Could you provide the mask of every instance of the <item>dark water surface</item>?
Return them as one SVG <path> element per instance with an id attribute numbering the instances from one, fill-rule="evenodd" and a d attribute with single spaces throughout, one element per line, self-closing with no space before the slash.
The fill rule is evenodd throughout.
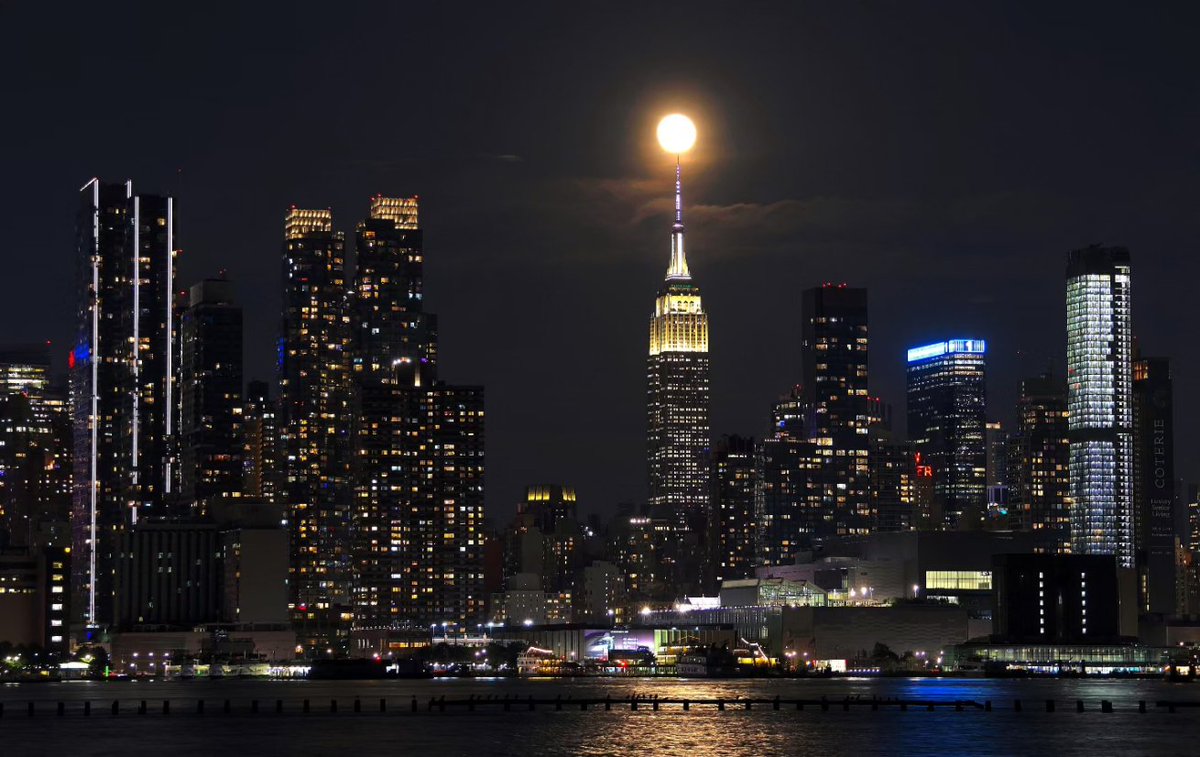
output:
<path id="1" fill-rule="evenodd" d="M 0 755 L 338 755 L 411 754 L 434 755 L 605 755 L 640 753 L 707 757 L 711 755 L 1055 755 L 1163 754 L 1200 755 L 1200 708 L 1182 708 L 1173 714 L 1153 705 L 1157 700 L 1200 701 L 1200 684 L 1105 680 L 892 679 L 749 680 L 591 679 L 543 680 L 292 681 L 80 682 L 0 686 Z M 691 699 L 863 697 L 992 701 L 993 711 L 853 709 L 807 707 L 803 712 L 760 705 L 750 712 L 731 703 L 726 711 L 695 706 L 685 713 L 676 704 L 654 712 L 645 704 L 637 711 L 614 705 L 613 710 L 519 706 L 506 713 L 494 706 L 429 713 L 425 705 L 431 697 L 512 696 L 540 698 L 622 698 L 632 694 Z M 113 699 L 121 700 L 121 714 L 115 718 L 109 713 Z M 1113 701 L 1114 713 L 1100 712 L 1101 699 Z M 93 702 L 91 717 L 81 716 L 84 699 Z M 362 697 L 363 713 L 352 712 L 354 697 Z M 1056 699 L 1056 712 L 1045 712 L 1045 699 Z M 206 700 L 206 714 L 196 715 L 197 699 Z M 139 701 L 148 701 L 148 715 L 136 714 Z M 421 702 L 419 714 L 409 711 L 413 695 Z M 388 713 L 378 713 L 378 699 L 387 698 Z M 161 714 L 163 699 L 171 700 L 171 715 Z M 284 699 L 284 715 L 275 714 L 275 700 Z M 66 702 L 67 715 L 56 716 L 58 701 Z M 311 700 L 312 712 L 301 714 L 303 699 Z M 1138 713 L 1138 700 L 1147 700 L 1148 713 Z M 1013 699 L 1022 699 L 1023 712 L 1013 711 Z M 26 715 L 29 701 L 35 701 L 36 716 Z M 222 713 L 224 700 L 231 700 L 232 714 Z M 339 712 L 329 713 L 331 699 L 338 700 Z M 251 713 L 251 700 L 259 701 L 260 713 Z M 1075 712 L 1081 698 L 1087 711 Z"/>

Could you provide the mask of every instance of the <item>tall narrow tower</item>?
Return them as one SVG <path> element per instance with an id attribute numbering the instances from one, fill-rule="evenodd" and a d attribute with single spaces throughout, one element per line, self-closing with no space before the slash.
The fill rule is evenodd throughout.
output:
<path id="1" fill-rule="evenodd" d="M 279 412 L 284 474 L 281 495 L 287 508 L 291 540 L 290 603 L 302 646 L 310 652 L 347 645 L 350 614 L 350 572 L 349 403 L 350 334 L 343 234 L 334 231 L 331 211 L 292 208 L 286 216 L 283 250 L 283 307 L 278 362 L 280 399 Z"/>
<path id="2" fill-rule="evenodd" d="M 170 450 L 177 408 L 175 390 L 177 320 L 173 297 L 175 259 L 173 198 L 134 192 L 132 181 L 113 185 L 94 178 L 81 188 L 76 233 L 77 304 L 76 341 L 69 358 L 74 457 L 72 489 L 73 587 L 83 620 L 92 627 L 112 622 L 115 558 L 119 533 L 142 517 L 172 514 L 167 509 L 178 473 Z"/>
<path id="3" fill-rule="evenodd" d="M 665 280 L 658 294 L 650 324 L 647 406 L 647 455 L 650 505 L 657 517 L 668 518 L 681 528 L 706 512 L 709 493 L 709 470 L 707 457 L 710 445 L 709 394 L 709 322 L 702 305 L 700 291 L 692 279 L 685 254 L 681 191 L 681 168 L 677 157 L 675 192 L 675 216 L 671 234 L 671 254 Z M 678 155 L 690 148 L 696 137 L 694 127 L 684 116 L 670 116 L 660 125 L 659 137 L 665 149 Z M 665 133 L 663 128 L 673 119 L 683 119 Z"/>
<path id="4" fill-rule="evenodd" d="M 1070 456 L 1071 524 L 1072 553 L 1116 555 L 1120 567 L 1134 567 L 1133 479 L 1134 475 L 1133 418 L 1133 376 L 1130 255 L 1127 249 L 1094 246 L 1069 253 L 1066 277 L 1068 396 Z"/>

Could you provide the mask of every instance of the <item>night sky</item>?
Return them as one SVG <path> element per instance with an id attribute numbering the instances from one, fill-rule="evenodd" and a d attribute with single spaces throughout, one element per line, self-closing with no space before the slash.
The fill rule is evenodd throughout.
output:
<path id="1" fill-rule="evenodd" d="M 205 4 L 159 2 L 137 6 L 124 3 L 6 3 L 0 7 L 0 68 L 4 95 L 0 238 L 9 265 L 0 283 L 3 343 L 52 340 L 61 363 L 73 334 L 73 227 L 78 188 L 92 175 L 179 197 L 177 239 L 183 248 L 181 287 L 226 268 L 246 306 L 246 378 L 271 378 L 279 307 L 282 224 L 287 206 L 328 207 L 349 238 L 373 194 L 419 194 L 426 242 L 426 303 L 440 317 L 442 378 L 486 385 L 488 407 L 488 509 L 497 523 L 507 522 L 526 483 L 561 482 L 577 486 L 584 509 L 610 513 L 618 502 L 644 499 L 644 401 L 648 318 L 668 261 L 673 160 L 653 142 L 657 118 L 677 109 L 695 118 L 701 138 L 683 165 L 689 261 L 712 321 L 713 432 L 762 434 L 772 401 L 800 378 L 800 292 L 828 280 L 870 288 L 871 386 L 904 417 L 904 348 L 957 335 L 989 339 L 990 415 L 1008 422 L 1019 379 L 1065 362 L 1064 272 L 1066 251 L 1094 242 L 1128 245 L 1133 257 L 1134 325 L 1145 352 L 1174 358 L 1179 472 L 1200 477 L 1194 421 L 1200 409 L 1196 301 L 1200 231 L 1200 16 L 1195 5 L 921 3 L 597 4 L 591 11 L 562 4 L 363 3 Z"/>

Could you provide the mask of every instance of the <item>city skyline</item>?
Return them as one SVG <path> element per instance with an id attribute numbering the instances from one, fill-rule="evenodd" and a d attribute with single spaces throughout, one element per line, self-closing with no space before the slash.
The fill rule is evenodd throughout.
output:
<path id="1" fill-rule="evenodd" d="M 606 116 L 584 124 L 577 104 L 538 123 L 525 114 L 533 103 L 510 89 L 517 111 L 480 141 L 463 140 L 466 123 L 447 138 L 388 137 L 371 125 L 333 135 L 302 131 L 252 159 L 247 150 L 281 109 L 274 94 L 246 120 L 247 133 L 206 136 L 179 125 L 193 140 L 131 142 L 89 116 L 85 145 L 64 150 L 39 169 L 18 161 L 15 184 L 29 194 L 6 195 L 8 239 L 31 254 L 2 292 L 12 343 L 51 340 L 60 376 L 71 334 L 69 309 L 48 304 L 71 299 L 71 190 L 91 175 L 134 177 L 140 190 L 178 196 L 179 289 L 228 268 L 247 309 L 246 378 L 272 379 L 279 220 L 288 206 L 333 207 L 335 219 L 357 219 L 367 196 L 421 194 L 430 282 L 427 300 L 442 316 L 448 379 L 476 381 L 489 387 L 489 510 L 502 519 L 530 481 L 559 480 L 578 489 L 582 509 L 610 512 L 618 501 L 644 499 L 641 342 L 646 293 L 661 277 L 661 223 L 668 217 L 669 165 L 652 145 L 652 119 L 669 110 L 692 112 L 713 135 L 689 166 L 690 255 L 705 284 L 705 306 L 713 317 L 713 432 L 761 436 L 771 402 L 800 377 L 801 314 L 795 291 L 831 280 L 868 288 L 872 301 L 872 392 L 903 412 L 903 350 L 949 334 L 972 333 L 989 341 L 989 405 L 1011 422 L 1019 381 L 1047 368 L 1063 373 L 1061 257 L 1093 241 L 1128 246 L 1135 260 L 1134 329 L 1148 354 L 1169 355 L 1175 376 L 1177 418 L 1194 417 L 1197 357 L 1173 343 L 1171 325 L 1187 323 L 1186 285 L 1196 264 L 1186 251 L 1196 222 L 1182 215 L 1194 191 L 1160 153 L 1141 146 L 1114 161 L 1095 158 L 1148 132 L 1139 117 L 1119 109 L 1115 125 L 1093 125 L 1091 147 L 1072 147 L 1063 128 L 1026 118 L 1007 127 L 982 122 L 992 109 L 969 110 L 961 125 L 909 115 L 935 94 L 958 92 L 962 84 L 943 74 L 928 80 L 929 96 L 916 93 L 933 63 L 908 63 L 896 76 L 908 101 L 884 97 L 869 132 L 827 87 L 870 84 L 872 77 L 846 64 L 839 80 L 798 91 L 813 104 L 797 122 L 806 138 L 787 148 L 776 135 L 800 107 L 766 93 L 747 111 L 735 95 L 752 74 L 745 68 L 707 79 L 690 42 L 678 42 L 678 64 L 658 53 Z M 1073 123 L 1090 123 L 1102 106 L 1073 92 L 1089 88 L 1127 97 L 1142 84 L 1152 113 L 1184 99 L 1166 82 L 1150 86 L 1135 68 L 1133 85 L 1069 60 L 1059 81 L 1022 96 L 1001 86 L 999 103 L 1067 109 Z M 872 148 L 855 158 L 856 139 L 881 132 L 940 168 L 915 182 L 914 164 Z M 284 44 L 279 57 L 303 72 L 330 65 L 334 76 L 368 60 L 317 61 Z M 538 360 L 568 366 L 584 383 L 529 381 Z M 936 61 L 953 52 L 945 20 L 917 18 L 928 23 Z M 1196 440 L 1180 433 L 1178 475 L 1195 479 Z M 1130 57 L 1149 43 L 1145 21 L 1136 21 L 1118 37 Z M 323 146 L 303 166 L 281 160 L 301 137 Z M 1100 12 L 1085 30 L 1110 41 L 1119 34 L 1116 20 Z M 253 76 L 219 97 L 243 98 L 264 82 Z M 503 338 L 518 324 L 535 324 L 518 346 Z M 989 12 L 960 10 L 956 20 L 985 24 Z M 1162 142 L 1183 151 L 1175 126 L 1168 126 Z M 37 155 L 52 132 L 25 136 Z M 1044 62 L 1053 47 L 1038 39 L 1031 54 Z M 649 56 L 649 37 L 633 36 L 633 50 Z M 1100 176 L 1112 176 L 1104 196 L 1088 186 Z M 557 424 L 571 412 L 586 435 Z M 594 73 L 582 82 L 587 93 L 604 85 Z M 830 21 L 854 19 L 848 11 L 824 11 Z M 218 82 L 190 69 L 194 86 Z M 588 314 L 601 307 L 610 314 L 600 326 Z M 971 72 L 987 76 L 990 70 L 973 57 Z M 932 126 L 933 136 L 919 137 L 917 125 Z M 150 52 L 133 45 L 134 63 Z M 961 202 L 945 199 L 969 188 Z M 81 93 L 83 78 L 67 78 Z"/>

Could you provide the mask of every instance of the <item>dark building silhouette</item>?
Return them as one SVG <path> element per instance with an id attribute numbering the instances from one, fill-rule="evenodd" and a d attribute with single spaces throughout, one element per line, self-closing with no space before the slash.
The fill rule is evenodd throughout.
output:
<path id="1" fill-rule="evenodd" d="M 803 372 L 802 397 L 806 435 L 810 441 L 828 453 L 828 459 L 814 474 L 812 494 L 819 498 L 811 505 L 821 512 L 815 533 L 822 536 L 867 533 L 873 524 L 869 491 L 869 427 L 871 423 L 871 402 L 868 391 L 868 321 L 866 289 L 828 284 L 802 292 L 802 356 Z"/>
<path id="2" fill-rule="evenodd" d="M 211 497 L 234 496 L 242 494 L 243 475 L 242 423 L 243 419 L 243 319 L 241 307 L 235 303 L 232 283 L 223 278 L 205 280 L 191 287 L 187 307 L 181 315 L 180 446 L 182 465 L 182 497 L 194 505 Z"/>
<path id="3" fill-rule="evenodd" d="M 994 597 L 993 636 L 1005 642 L 1046 644 L 1113 643 L 1121 637 L 1121 590 L 1116 561 L 1110 556 L 1031 554 L 1003 554 L 995 556 L 993 564 L 993 593 Z"/>
<path id="4" fill-rule="evenodd" d="M 1176 613 L 1176 541 L 1173 396 L 1170 362 L 1167 358 L 1137 357 L 1133 365 L 1134 442 L 1134 501 L 1136 558 L 1140 607 L 1144 611 L 1169 615 Z"/>
<path id="5" fill-rule="evenodd" d="M 711 479 L 713 490 L 710 500 L 711 511 L 707 525 L 710 558 L 709 589 L 719 588 L 721 581 L 752 577 L 756 558 L 755 537 L 756 527 L 755 500 L 758 481 L 758 470 L 755 439 L 736 435 L 725 435 L 719 439 L 713 447 Z"/>
<path id="6" fill-rule="evenodd" d="M 281 488 L 281 463 L 279 453 L 280 440 L 276 401 L 271 397 L 269 383 L 262 381 L 250 381 L 247 387 L 242 412 L 242 445 L 243 467 L 242 490 L 247 497 L 272 503 L 281 501 L 279 495 Z"/>
<path id="7" fill-rule="evenodd" d="M 972 528 L 981 525 L 986 502 L 986 473 L 987 469 L 986 422 L 985 342 L 977 339 L 953 339 L 908 350 L 908 380 L 907 401 L 908 435 L 933 471 L 935 492 L 946 528 Z"/>
<path id="8" fill-rule="evenodd" d="M 80 600 L 74 604 L 89 626 L 111 623 L 115 551 L 121 532 L 141 518 L 168 514 L 178 488 L 178 461 L 173 445 L 178 400 L 175 386 L 178 316 L 174 295 L 174 204 L 171 197 L 134 194 L 132 183 L 106 184 L 95 178 L 82 187 L 76 229 L 77 293 L 76 341 L 69 357 L 74 442 L 72 526 L 73 534 L 73 585 Z"/>
<path id="9" fill-rule="evenodd" d="M 1009 522 L 1014 529 L 1037 532 L 1040 536 L 1037 551 L 1062 553 L 1069 550 L 1069 448 L 1066 385 L 1062 378 L 1048 372 L 1039 376 L 1023 380 L 1017 403 L 1017 429 L 1009 443 Z"/>
<path id="10" fill-rule="evenodd" d="M 825 517 L 832 515 L 832 510 L 824 506 L 822 499 L 823 468 L 828 462 L 828 456 L 822 455 L 817 444 L 807 438 L 804 426 L 804 403 L 798 387 L 774 405 L 771 431 L 759 442 L 757 454 L 757 482 L 755 512 L 756 561 L 758 565 L 779 565 L 792 563 L 796 552 L 810 548 L 816 535 L 827 530 Z"/>

